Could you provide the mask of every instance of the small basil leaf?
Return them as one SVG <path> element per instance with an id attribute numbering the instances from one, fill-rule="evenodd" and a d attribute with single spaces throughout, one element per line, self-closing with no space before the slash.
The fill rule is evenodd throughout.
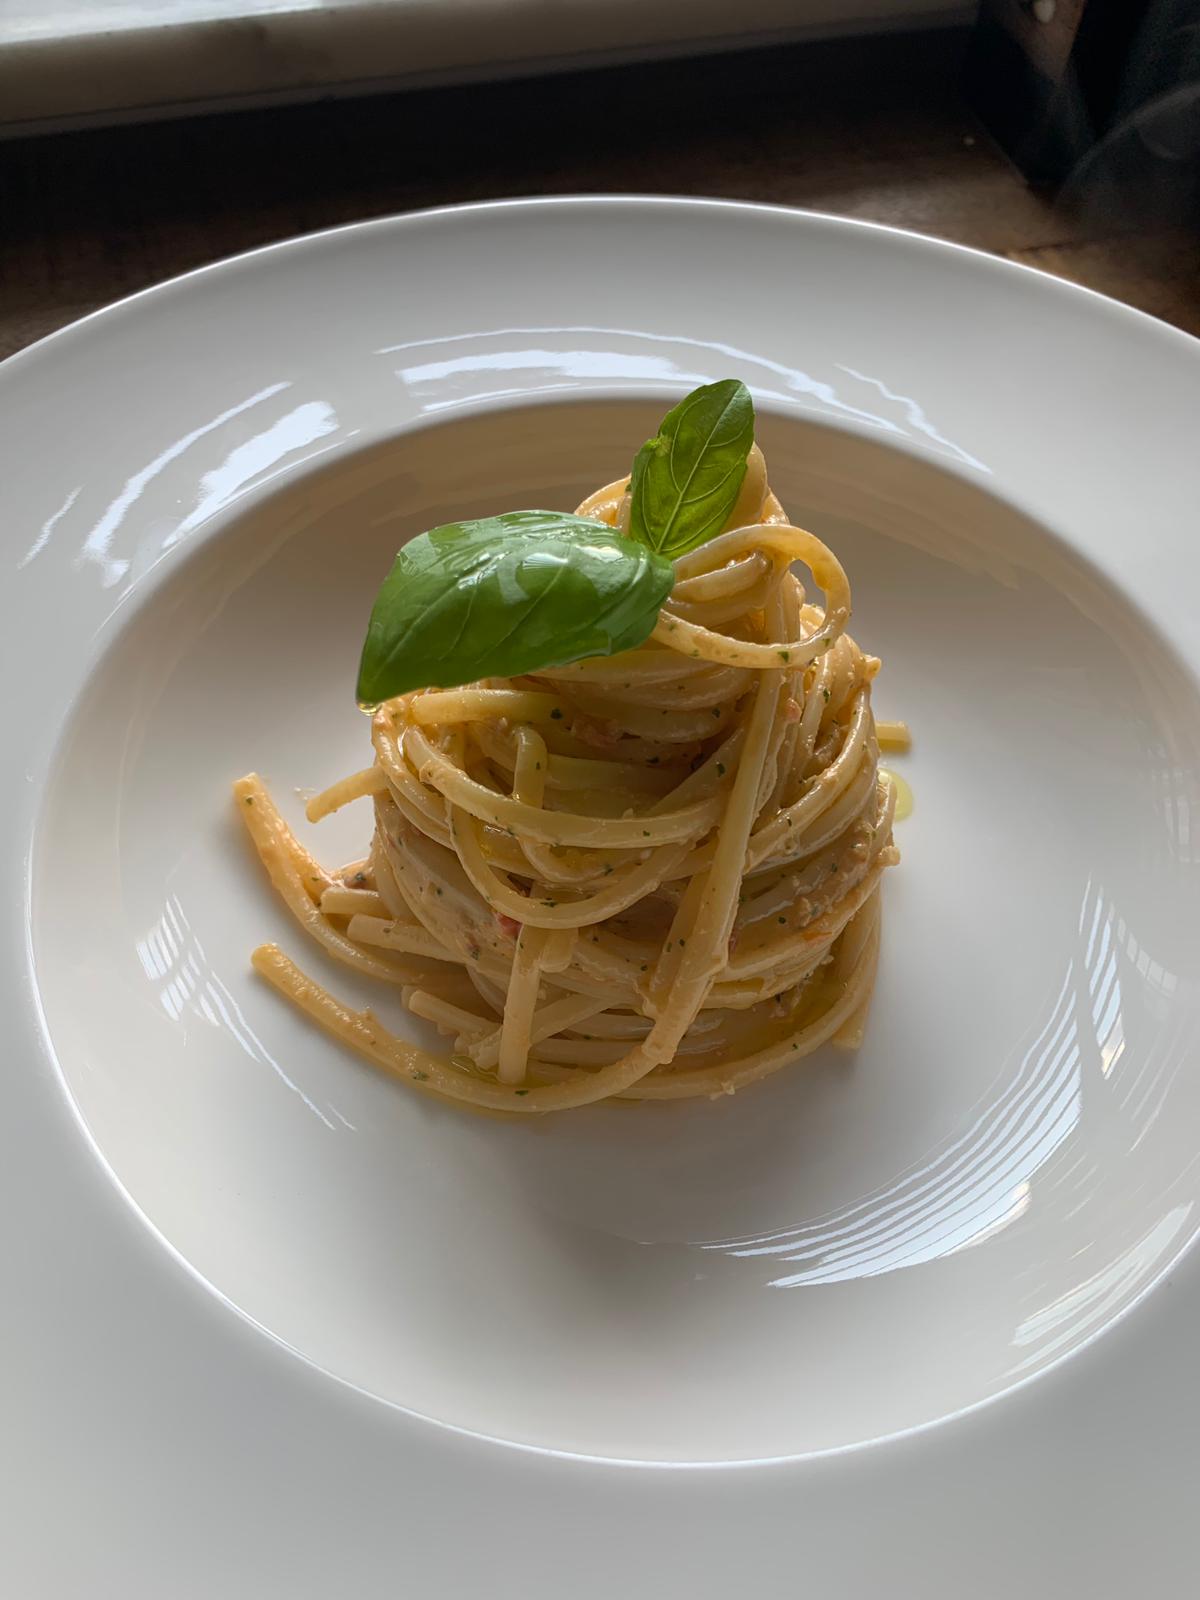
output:
<path id="1" fill-rule="evenodd" d="M 438 527 L 411 540 L 400 551 L 375 600 L 361 659 L 357 689 L 359 701 L 369 706 L 410 690 L 427 686 L 452 687 L 490 676 L 510 677 L 595 656 L 613 654 L 641 643 L 651 632 L 675 576 L 668 560 L 595 520 L 550 511 L 528 510 Z"/>
<path id="2" fill-rule="evenodd" d="M 725 380 L 694 390 L 664 418 L 658 434 L 640 449 L 631 474 L 631 535 L 672 559 L 702 544 L 722 530 L 736 502 L 746 471 L 747 458 L 754 441 L 754 415 L 752 399 L 745 385 L 737 380 Z"/>

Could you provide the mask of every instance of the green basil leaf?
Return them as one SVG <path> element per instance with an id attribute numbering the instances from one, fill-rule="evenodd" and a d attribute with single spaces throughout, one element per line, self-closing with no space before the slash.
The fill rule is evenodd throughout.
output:
<path id="1" fill-rule="evenodd" d="M 631 535 L 672 559 L 702 544 L 722 530 L 734 506 L 746 472 L 747 457 L 754 442 L 754 410 L 750 393 L 740 380 L 725 380 L 694 390 L 664 418 L 658 434 L 644 445 L 635 459 L 631 479 Z"/>
<path id="2" fill-rule="evenodd" d="M 361 659 L 357 690 L 359 701 L 369 706 L 410 690 L 427 686 L 452 687 L 490 676 L 510 677 L 590 657 L 614 654 L 642 643 L 652 630 L 675 577 L 669 561 L 596 520 L 551 511 L 529 510 L 438 527 L 413 539 L 400 550 L 374 604 Z"/>

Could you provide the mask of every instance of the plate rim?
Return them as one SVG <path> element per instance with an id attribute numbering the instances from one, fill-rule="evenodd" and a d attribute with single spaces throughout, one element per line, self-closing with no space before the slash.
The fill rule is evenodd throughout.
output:
<path id="1" fill-rule="evenodd" d="M 340 237 L 397 227 L 503 212 L 514 208 L 559 210 L 569 206 L 608 208 L 619 205 L 745 213 L 809 221 L 891 238 L 962 256 L 999 273 L 1027 276 L 1098 306 L 1108 313 L 1134 319 L 1137 324 L 1200 352 L 1200 337 L 1092 287 L 986 249 L 919 230 L 813 208 L 704 195 L 633 192 L 592 193 L 568 191 L 561 194 L 513 196 L 397 211 L 293 234 L 221 256 L 156 281 L 99 306 L 14 351 L 0 361 L 0 380 L 10 376 L 9 368 L 116 313 L 128 311 L 150 297 L 163 295 L 211 275 L 249 266 L 273 255 L 336 241 Z"/>
<path id="2" fill-rule="evenodd" d="M 198 280 L 208 280 L 215 274 L 266 267 L 280 254 L 358 238 L 364 234 L 439 223 L 448 218 L 466 221 L 484 219 L 491 213 L 520 211 L 559 212 L 572 206 L 603 210 L 621 207 L 763 216 L 801 225 L 883 235 L 892 240 L 965 258 L 1004 277 L 1019 277 L 1066 296 L 1073 304 L 1086 304 L 1108 318 L 1116 310 L 1119 322 L 1160 339 L 1165 334 L 1168 344 L 1191 359 L 1200 354 L 1200 340 L 1093 290 L 1052 276 L 1037 268 L 999 258 L 980 250 L 882 224 L 780 206 L 725 200 L 694 199 L 686 196 L 614 195 L 577 196 L 541 196 L 477 202 L 464 206 L 446 206 L 345 224 L 266 244 L 201 266 L 107 305 L 21 349 L 0 364 L 0 387 L 19 384 L 25 371 L 49 354 L 70 352 L 72 343 L 88 331 L 113 329 L 121 313 L 134 316 L 147 300 L 190 290 Z M 1038 1390 L 1042 1378 L 1061 1371 L 1064 1365 L 1083 1367 L 1086 1353 L 1095 1353 L 1096 1343 L 1128 1342 L 1134 1309 L 1145 1306 L 1154 1280 L 1116 1319 L 1089 1337 L 1082 1346 L 1044 1373 L 1022 1381 L 999 1397 L 1003 1408 L 985 1399 L 957 1416 L 928 1423 L 882 1440 L 850 1445 L 808 1456 L 785 1456 L 762 1462 L 619 1462 L 607 1457 L 578 1456 L 508 1441 L 490 1441 L 434 1419 L 421 1419 L 420 1426 L 432 1420 L 437 1428 L 465 1434 L 472 1444 L 489 1444 L 510 1460 L 513 1452 L 580 1464 L 581 1468 L 626 1471 L 631 1465 L 669 1476 L 679 1469 L 719 1476 L 732 1472 L 743 1474 L 811 1473 L 817 1463 L 874 1452 L 901 1451 L 930 1434 L 959 1430 L 964 1439 L 969 1436 L 970 1418 L 1012 1407 L 1023 1391 L 1027 1402 L 1030 1389 Z M 1200 1277 L 1193 1248 L 1188 1262 L 1191 1296 L 1200 1307 Z M 108 1167 L 81 1121 L 80 1126 L 102 1166 Z M 153 1260 L 146 1258 L 151 1273 L 161 1264 L 155 1240 Z M 1199 644 L 1188 658 L 1194 672 L 1200 655 Z M 191 1275 L 192 1270 L 164 1239 L 169 1250 Z M 138 1212 L 135 1223 L 140 1228 L 149 1221 Z M 579 398 L 590 398 L 596 390 L 583 390 Z M 1183 1269 L 1184 1262 L 1176 1262 L 1168 1271 Z M 352 1388 L 334 1374 L 337 1385 Z M 77 1115 L 73 1102 L 68 1099 L 73 1117 Z M 123 1195 L 114 1174 L 113 1185 Z M 1087 551 L 1077 552 L 1088 560 Z M 238 1347 L 238 1360 L 245 1353 Z"/>

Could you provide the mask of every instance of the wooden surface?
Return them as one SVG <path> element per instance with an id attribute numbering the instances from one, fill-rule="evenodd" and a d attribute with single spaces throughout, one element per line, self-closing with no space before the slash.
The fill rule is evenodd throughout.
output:
<path id="1" fill-rule="evenodd" d="M 784 203 L 902 226 L 979 247 L 1074 279 L 1200 334 L 1200 252 L 1193 237 L 1136 234 L 1116 215 L 1071 218 L 1030 190 L 989 141 L 960 99 L 962 34 L 942 33 L 840 42 L 514 83 L 440 90 L 45 137 L 0 144 L 0 357 L 110 301 L 197 265 L 268 241 L 344 222 L 432 205 L 524 194 L 625 191 L 710 195 Z"/>

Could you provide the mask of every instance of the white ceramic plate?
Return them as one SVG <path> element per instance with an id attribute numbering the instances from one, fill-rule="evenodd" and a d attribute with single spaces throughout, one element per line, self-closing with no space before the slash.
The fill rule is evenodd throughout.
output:
<path id="1" fill-rule="evenodd" d="M 1056 281 L 932 241 L 821 217 L 716 203 L 603 199 L 514 202 L 387 221 L 262 250 L 137 297 L 23 353 L 0 370 L 6 573 L 0 609 L 7 742 L 4 1174 L 6 1592 L 44 1596 L 701 1596 L 1185 1592 L 1197 1472 L 1200 1190 L 1200 879 L 1190 827 L 1200 786 L 1196 519 L 1200 346 L 1159 324 Z M 248 949 L 273 937 L 324 971 L 272 899 L 231 815 L 229 780 L 257 766 L 299 819 L 302 792 L 366 761 L 352 673 L 372 590 L 399 540 L 452 515 L 575 499 L 621 469 L 674 395 L 724 374 L 752 385 L 775 485 L 792 513 L 835 545 L 854 582 L 856 637 L 886 660 L 875 704 L 916 731 L 902 769 L 917 797 L 886 898 L 885 951 L 869 1037 L 855 1061 L 822 1056 L 729 1102 L 589 1110 L 530 1126 L 480 1122 L 408 1097 L 304 1025 L 248 972 Z M 355 854 L 370 825 L 360 806 L 313 833 L 331 861 Z M 339 972 L 325 973 L 344 994 L 381 1003 Z"/>

